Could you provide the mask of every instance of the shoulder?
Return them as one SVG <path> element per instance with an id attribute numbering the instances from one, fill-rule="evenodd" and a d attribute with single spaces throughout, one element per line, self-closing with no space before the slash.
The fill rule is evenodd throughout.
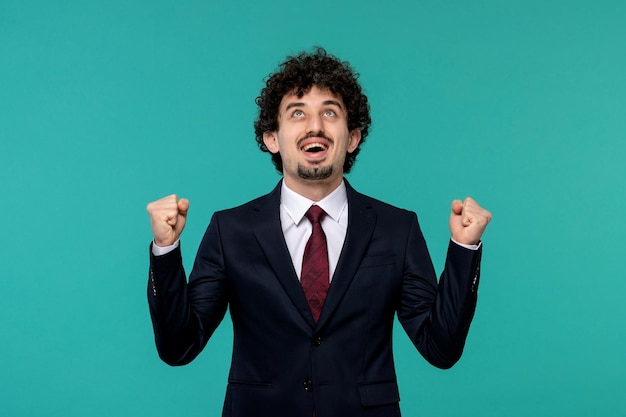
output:
<path id="1" fill-rule="evenodd" d="M 253 213 L 265 211 L 270 212 L 274 211 L 278 212 L 280 203 L 280 182 L 271 192 L 253 199 L 240 205 L 230 208 L 219 210 L 214 213 L 214 217 L 227 218 L 237 218 L 246 217 Z"/>
<path id="2" fill-rule="evenodd" d="M 347 192 L 349 205 L 370 209 L 377 214 L 383 214 L 387 216 L 398 216 L 399 218 L 410 217 L 415 217 L 416 215 L 414 211 L 413 211 L 398 207 L 378 199 L 361 193 L 355 190 L 351 185 L 347 184 Z"/>

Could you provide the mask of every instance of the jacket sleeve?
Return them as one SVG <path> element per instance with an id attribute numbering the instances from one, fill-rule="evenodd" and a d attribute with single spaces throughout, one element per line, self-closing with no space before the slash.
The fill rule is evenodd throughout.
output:
<path id="1" fill-rule="evenodd" d="M 406 249 L 400 306 L 398 310 L 398 318 L 412 342 L 424 357 L 434 366 L 445 369 L 452 367 L 461 357 L 476 306 L 478 285 L 482 247 L 477 250 L 467 249 L 450 241 L 445 266 L 438 283 L 423 236 L 415 217 L 408 236 Z"/>
<path id="2" fill-rule="evenodd" d="M 206 232 L 199 248 L 188 284 L 182 261 L 180 247 L 165 255 L 155 257 L 150 250 L 150 261 L 148 291 L 148 302 L 154 331 L 157 350 L 162 360 L 171 365 L 183 365 L 189 363 L 200 353 L 223 318 L 227 308 L 228 301 L 217 217 L 214 216 Z"/>

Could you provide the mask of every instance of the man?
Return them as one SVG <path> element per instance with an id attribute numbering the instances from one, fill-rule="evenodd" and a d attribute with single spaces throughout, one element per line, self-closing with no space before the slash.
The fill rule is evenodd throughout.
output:
<path id="1" fill-rule="evenodd" d="M 147 205 L 154 236 L 151 252 L 148 298 L 159 356 L 170 365 L 184 365 L 197 357 L 229 308 L 234 328 L 234 345 L 223 416 L 246 417 L 315 417 L 400 416 L 399 397 L 392 354 L 392 326 L 395 314 L 419 352 L 433 365 L 447 369 L 460 358 L 475 308 L 481 252 L 480 239 L 492 215 L 471 199 L 453 201 L 450 222 L 452 237 L 444 270 L 438 282 L 415 214 L 357 193 L 345 179 L 366 137 L 370 123 L 369 106 L 351 66 L 319 49 L 288 58 L 268 80 L 257 100 L 259 115 L 254 127 L 259 148 L 269 153 L 283 178 L 271 193 L 236 208 L 215 213 L 203 239 L 187 284 L 178 242 L 186 221 L 189 202 L 172 195 Z"/>

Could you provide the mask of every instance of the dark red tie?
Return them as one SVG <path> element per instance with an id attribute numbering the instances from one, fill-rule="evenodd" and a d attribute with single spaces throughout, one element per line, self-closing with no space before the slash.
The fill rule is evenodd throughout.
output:
<path id="1" fill-rule="evenodd" d="M 301 277 L 301 284 L 313 315 L 315 322 L 319 318 L 329 286 L 329 264 L 326 237 L 320 223 L 322 218 L 326 215 L 323 209 L 318 206 L 314 205 L 309 208 L 305 215 L 312 224 L 312 233 L 306 245 L 303 258 Z"/>

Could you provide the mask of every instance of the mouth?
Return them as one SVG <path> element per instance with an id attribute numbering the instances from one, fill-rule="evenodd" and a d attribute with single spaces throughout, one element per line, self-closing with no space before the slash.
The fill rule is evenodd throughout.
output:
<path id="1" fill-rule="evenodd" d="M 329 149 L 329 145 L 327 143 L 319 142 L 310 142 L 312 143 L 307 143 L 302 146 L 300 148 L 302 152 L 314 154 L 315 153 L 323 152 Z"/>
<path id="2" fill-rule="evenodd" d="M 324 159 L 326 155 L 329 151 L 333 142 L 330 138 L 326 137 L 322 132 L 317 133 L 311 133 L 300 140 L 299 147 L 300 151 L 304 154 L 309 161 L 314 162 L 319 162 Z"/>

